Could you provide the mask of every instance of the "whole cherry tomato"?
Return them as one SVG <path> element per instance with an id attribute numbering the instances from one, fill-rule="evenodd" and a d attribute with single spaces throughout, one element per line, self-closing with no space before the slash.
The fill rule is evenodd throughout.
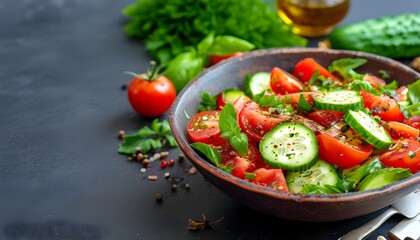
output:
<path id="1" fill-rule="evenodd" d="M 142 74 L 138 75 L 133 73 L 129 73 L 135 76 L 128 86 L 128 98 L 131 105 L 134 110 L 141 115 L 147 117 L 157 117 L 164 114 L 171 106 L 176 96 L 176 90 L 172 82 L 166 77 L 162 75 L 158 75 L 158 68 L 155 67 L 155 63 L 151 61 L 147 74 Z"/>

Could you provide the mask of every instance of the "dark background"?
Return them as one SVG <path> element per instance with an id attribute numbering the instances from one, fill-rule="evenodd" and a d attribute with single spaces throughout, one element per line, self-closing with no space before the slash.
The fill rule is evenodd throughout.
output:
<path id="1" fill-rule="evenodd" d="M 1 0 L 0 5 L 0 223 L 0 239 L 219 239 L 336 239 L 346 232 L 379 215 L 384 209 L 362 217 L 333 223 L 309 223 L 295 222 L 264 215 L 238 204 L 214 187 L 198 173 L 190 175 L 184 172 L 190 165 L 188 161 L 178 162 L 179 149 L 170 150 L 170 158 L 175 158 L 176 165 L 162 171 L 156 161 L 145 174 L 140 171 L 140 165 L 117 153 L 118 145 L 122 142 L 117 137 L 118 130 L 122 129 L 131 134 L 152 121 L 136 115 L 129 105 L 125 91 L 120 88 L 131 79 L 124 71 L 145 72 L 150 59 L 142 44 L 125 36 L 123 27 L 126 20 L 121 11 L 126 6 L 132 4 L 133 0 Z M 420 3 L 414 0 L 354 0 L 349 13 L 342 23 L 359 21 L 378 16 L 420 11 Z M 212 228 L 192 233 L 187 228 L 188 218 L 200 220 L 203 213 L 212 221 L 225 217 Z M 172 191 L 170 181 L 162 176 L 166 171 L 181 178 L 180 185 L 187 183 L 191 186 L 190 190 L 180 187 L 176 192 Z M 402 218 L 395 215 L 368 239 L 375 239 L 379 235 L 383 235 Z M 163 194 L 163 201 L 157 204 L 155 197 L 157 193 Z M 158 174 L 158 181 L 149 181 L 146 176 Z M 319 39 L 312 39 L 309 46 L 315 46 Z"/>

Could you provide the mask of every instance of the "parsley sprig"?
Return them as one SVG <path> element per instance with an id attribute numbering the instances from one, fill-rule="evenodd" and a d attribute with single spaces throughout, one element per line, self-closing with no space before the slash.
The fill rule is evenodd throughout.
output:
<path id="1" fill-rule="evenodd" d="M 164 147 L 176 147 L 178 146 L 171 132 L 169 123 L 167 120 L 159 121 L 159 119 L 154 119 L 151 124 L 151 128 L 147 126 L 142 127 L 139 131 L 134 134 L 124 136 L 124 141 L 119 145 L 118 152 L 122 154 L 126 154 L 129 155 L 134 154 L 140 149 L 141 152 L 146 153 L 152 150 L 156 150 L 160 149 Z"/>

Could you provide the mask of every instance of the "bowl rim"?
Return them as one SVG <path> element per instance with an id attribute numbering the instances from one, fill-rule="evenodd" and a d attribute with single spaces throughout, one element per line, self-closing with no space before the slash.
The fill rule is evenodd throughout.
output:
<path id="1" fill-rule="evenodd" d="M 406 72 L 414 78 L 420 79 L 420 74 L 413 69 L 396 60 L 386 57 L 364 52 L 349 50 L 342 50 L 308 47 L 287 47 L 285 48 L 276 48 L 253 50 L 236 57 L 221 62 L 206 69 L 191 81 L 180 91 L 171 107 L 169 111 L 169 123 L 174 137 L 182 151 L 189 160 L 194 166 L 198 166 L 198 171 L 201 168 L 207 169 L 213 175 L 221 180 L 250 192 L 266 195 L 279 200 L 290 200 L 300 202 L 315 202 L 336 203 L 338 198 L 342 202 L 350 202 L 362 199 L 368 200 L 384 196 L 391 192 L 402 190 L 408 187 L 417 184 L 420 189 L 420 172 L 416 173 L 409 177 L 385 186 L 375 189 L 359 192 L 353 192 L 334 194 L 300 194 L 280 191 L 273 189 L 257 185 L 229 174 L 216 167 L 201 156 L 189 146 L 189 140 L 175 127 L 177 120 L 174 113 L 185 111 L 180 108 L 179 104 L 184 95 L 190 90 L 193 85 L 208 74 L 211 74 L 213 70 L 229 64 L 234 61 L 241 61 L 258 56 L 283 54 L 292 53 L 324 53 L 328 55 L 340 55 L 344 54 L 353 57 L 370 58 L 367 60 L 372 60 L 381 62 L 385 62 Z M 407 190 L 406 194 L 412 192 Z"/>

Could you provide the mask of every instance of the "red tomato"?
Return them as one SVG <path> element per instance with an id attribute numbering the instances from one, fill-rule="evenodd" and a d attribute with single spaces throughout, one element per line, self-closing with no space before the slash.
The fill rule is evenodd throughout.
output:
<path id="1" fill-rule="evenodd" d="M 328 127 L 342 120 L 345 113 L 346 112 L 341 112 L 329 110 L 316 110 L 318 111 L 314 111 L 306 115 L 307 118 L 315 121 L 325 127 Z"/>
<path id="2" fill-rule="evenodd" d="M 237 151 L 228 143 L 224 144 L 221 148 L 222 161 L 222 165 L 229 166 L 227 167 L 232 167 L 232 175 L 243 178 L 246 172 L 251 172 L 258 168 L 264 167 L 267 164 L 263 161 L 256 142 L 249 138 L 248 145 L 248 155 L 246 156 L 239 157 Z"/>
<path id="3" fill-rule="evenodd" d="M 240 157 L 234 157 L 229 161 L 225 164 L 225 165 L 229 167 L 232 167 L 232 171 L 231 174 L 236 177 L 243 179 L 247 170 L 252 164 L 248 159 Z"/>
<path id="4" fill-rule="evenodd" d="M 213 110 L 209 110 L 207 111 L 203 111 L 196 114 L 189 122 L 187 129 L 189 136 L 193 142 L 200 142 L 208 144 L 218 145 L 222 145 L 228 141 L 224 138 L 220 137 L 221 133 L 218 123 L 219 116 L 221 111 Z"/>
<path id="5" fill-rule="evenodd" d="M 309 103 L 313 103 L 314 99 L 314 97 L 323 95 L 323 93 L 317 92 L 300 92 L 298 93 L 294 93 L 283 95 L 278 95 L 278 97 L 283 98 L 289 98 L 291 99 L 291 103 L 296 104 L 300 103 L 299 102 L 300 96 L 302 94 Z"/>
<path id="6" fill-rule="evenodd" d="M 362 98 L 363 98 L 364 106 L 371 110 L 373 115 L 377 115 L 383 120 L 388 121 L 392 121 L 403 122 L 405 118 L 398 105 L 396 101 L 392 98 L 386 95 L 377 96 L 364 91 L 360 91 Z"/>
<path id="7" fill-rule="evenodd" d="M 270 79 L 270 85 L 273 92 L 277 94 L 281 94 L 296 93 L 303 89 L 303 84 L 298 78 L 287 72 L 277 67 L 274 67 L 271 72 Z"/>
<path id="8" fill-rule="evenodd" d="M 156 117 L 161 115 L 165 113 L 171 106 L 176 96 L 176 90 L 172 82 L 166 77 L 162 75 L 160 76 L 150 78 L 150 77 L 139 75 L 133 79 L 128 86 L 128 98 L 131 105 L 134 110 L 141 115 L 147 117 Z"/>
<path id="9" fill-rule="evenodd" d="M 379 89 L 379 84 L 380 86 L 384 86 L 386 85 L 386 81 L 382 79 L 371 74 L 365 74 L 363 78 L 363 80 L 368 81 L 375 89 Z"/>
<path id="10" fill-rule="evenodd" d="M 379 157 L 380 159 L 386 166 L 391 167 L 408 168 L 413 174 L 420 171 L 420 144 L 417 140 L 411 139 L 403 139 L 393 143 L 395 144 L 392 150 L 388 150 L 380 154 Z"/>
<path id="11" fill-rule="evenodd" d="M 419 137 L 420 130 L 417 129 L 409 125 L 403 123 L 392 121 L 390 121 L 386 123 L 385 122 L 384 127 L 388 132 L 392 138 L 397 140 L 401 138 L 411 138 L 415 139 Z"/>
<path id="12" fill-rule="evenodd" d="M 314 73 L 318 70 L 319 72 L 319 76 L 321 76 L 335 80 L 337 80 L 337 78 L 324 67 L 317 62 L 312 58 L 304 58 L 304 59 L 300 61 L 296 64 L 294 69 L 292 72 L 292 74 L 300 79 L 300 80 L 304 82 L 308 82 L 311 78 Z"/>
<path id="13" fill-rule="evenodd" d="M 406 124 L 411 126 L 417 129 L 420 129 L 420 116 L 414 116 L 404 120 L 404 124 L 405 122 Z"/>
<path id="14" fill-rule="evenodd" d="M 250 102 L 244 106 L 239 115 L 239 126 L 241 127 L 242 131 L 246 133 L 249 137 L 259 142 L 265 134 L 273 128 L 278 124 L 289 118 L 280 116 L 278 117 L 270 116 L 266 114 L 262 114 L 262 111 L 255 102 Z"/>
<path id="15" fill-rule="evenodd" d="M 217 109 L 221 110 L 226 105 L 227 101 L 225 95 L 225 94 L 226 93 L 222 92 L 217 96 L 216 101 Z"/>
<path id="16" fill-rule="evenodd" d="M 255 174 L 255 178 L 251 181 L 254 183 L 258 185 L 266 187 L 270 187 L 280 191 L 288 192 L 288 188 L 287 185 L 282 169 L 272 169 L 260 168 L 252 172 Z"/>
<path id="17" fill-rule="evenodd" d="M 349 168 L 357 165 L 361 163 L 367 159 L 372 152 L 372 146 L 364 144 L 360 137 L 350 130 L 349 130 L 344 133 L 337 136 L 331 136 L 325 132 L 322 132 L 316 136 L 319 144 L 320 158 L 328 162 L 341 168 Z"/>
<path id="18" fill-rule="evenodd" d="M 405 101 L 407 101 L 407 97 L 408 89 L 406 86 L 403 86 L 399 87 L 396 91 L 396 101 L 400 102 Z"/>
<path id="19" fill-rule="evenodd" d="M 222 61 L 233 57 L 242 55 L 244 53 L 242 52 L 235 52 L 230 54 L 224 55 L 211 55 L 210 58 L 210 64 L 213 65 L 214 65 Z"/>

